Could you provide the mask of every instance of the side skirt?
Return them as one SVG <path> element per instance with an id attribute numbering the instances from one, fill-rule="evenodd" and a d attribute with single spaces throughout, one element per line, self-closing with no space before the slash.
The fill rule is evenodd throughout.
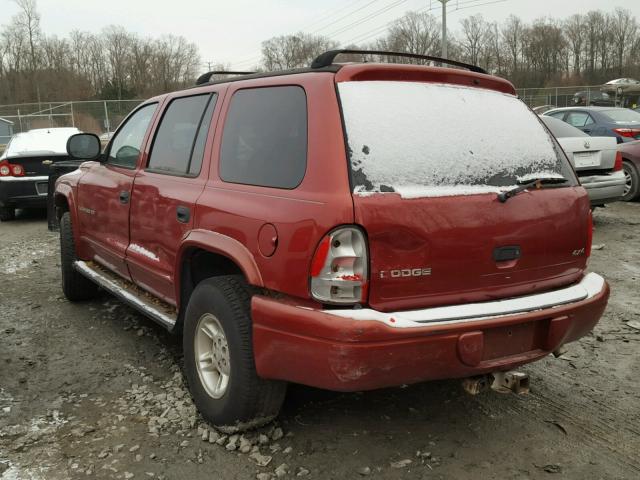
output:
<path id="1" fill-rule="evenodd" d="M 177 313 L 175 307 L 169 305 L 146 292 L 130 282 L 125 280 L 103 268 L 93 262 L 77 261 L 74 264 L 74 268 L 79 272 L 97 284 L 102 288 L 108 291 L 125 303 L 134 308 L 171 331 L 174 329 L 177 321 Z"/>

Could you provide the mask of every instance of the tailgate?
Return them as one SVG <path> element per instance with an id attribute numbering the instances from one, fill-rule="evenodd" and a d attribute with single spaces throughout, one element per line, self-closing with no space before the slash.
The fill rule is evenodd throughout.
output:
<path id="1" fill-rule="evenodd" d="M 355 81 L 338 84 L 350 155 L 355 220 L 367 232 L 370 255 L 369 303 L 373 308 L 385 311 L 492 300 L 548 290 L 577 281 L 585 269 L 590 209 L 588 197 L 559 146 L 534 114 L 514 96 L 486 89 L 430 83 L 381 81 Z M 522 191 L 502 204 L 498 199 L 498 193 L 532 181 L 536 180 L 540 189 Z"/>
<path id="2" fill-rule="evenodd" d="M 581 276 L 586 264 L 587 220 L 589 213 L 589 201 L 583 189 L 573 187 L 547 189 L 520 194 L 503 204 L 498 202 L 495 194 L 413 199 L 404 199 L 398 194 L 354 195 L 356 222 L 364 226 L 368 232 L 371 272 L 369 290 L 369 303 L 373 308 L 385 311 L 484 301 L 539 292 L 574 282 Z M 500 251 L 510 255 L 511 247 L 517 248 L 520 254 L 512 260 L 497 260 Z"/>

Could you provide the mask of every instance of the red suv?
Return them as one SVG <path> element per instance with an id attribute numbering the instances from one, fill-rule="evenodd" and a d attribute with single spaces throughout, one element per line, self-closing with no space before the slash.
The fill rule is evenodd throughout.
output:
<path id="1" fill-rule="evenodd" d="M 90 161 L 56 181 L 55 201 L 61 224 L 62 284 L 69 300 L 90 299 L 101 286 L 183 337 L 185 373 L 196 404 L 203 416 L 219 427 L 235 430 L 263 424 L 278 414 L 289 381 L 337 391 L 365 390 L 445 378 L 463 378 L 503 372 L 543 357 L 592 330 L 605 309 L 610 291 L 602 276 L 587 271 L 592 231 L 589 199 L 560 147 L 536 116 L 516 97 L 513 85 L 474 66 L 445 61 L 463 69 L 397 64 L 336 64 L 336 50 L 319 56 L 310 68 L 237 77 L 201 85 L 147 100 L 127 117 L 101 155 L 97 137 L 83 133 L 68 140 L 69 155 Z"/>

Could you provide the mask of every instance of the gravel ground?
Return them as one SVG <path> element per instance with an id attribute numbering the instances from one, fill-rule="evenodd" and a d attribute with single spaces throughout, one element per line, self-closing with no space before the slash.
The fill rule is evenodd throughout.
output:
<path id="1" fill-rule="evenodd" d="M 449 479 L 640 479 L 640 383 L 638 379 L 640 331 L 626 323 L 640 322 L 640 249 L 640 204 L 616 204 L 596 212 L 592 269 L 605 275 L 612 285 L 612 295 L 608 309 L 593 333 L 570 346 L 569 352 L 559 359 L 550 357 L 522 369 L 531 375 L 531 394 L 522 396 L 488 393 L 473 397 L 463 392 L 458 381 L 444 381 L 365 393 L 339 394 L 292 385 L 278 423 L 241 437 L 224 437 L 207 427 L 197 415 L 180 373 L 181 355 L 179 341 L 151 322 L 106 294 L 95 301 L 73 305 L 63 298 L 59 284 L 58 236 L 47 232 L 43 213 L 26 213 L 0 227 L 0 479 L 60 480 L 69 478 L 166 479 L 260 479 L 304 477 L 322 479 L 370 478 Z"/>

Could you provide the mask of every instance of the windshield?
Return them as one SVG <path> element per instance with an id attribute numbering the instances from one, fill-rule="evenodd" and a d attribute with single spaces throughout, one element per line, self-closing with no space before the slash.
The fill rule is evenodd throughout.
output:
<path id="1" fill-rule="evenodd" d="M 600 113 L 604 114 L 607 117 L 613 121 L 617 123 L 640 123 L 640 113 L 634 111 L 629 109 L 621 109 L 617 109 L 607 110 Z"/>
<path id="2" fill-rule="evenodd" d="M 553 135 L 557 138 L 578 137 L 587 137 L 590 136 L 578 129 L 568 124 L 561 120 L 548 116 L 540 117 L 549 129 Z"/>
<path id="3" fill-rule="evenodd" d="M 339 91 L 348 141 L 354 193 L 399 192 L 404 198 L 497 192 L 526 179 L 566 177 L 574 185 L 575 178 L 565 157 L 534 114 L 516 97 L 490 90 L 439 84 L 383 81 L 340 82 Z"/>

